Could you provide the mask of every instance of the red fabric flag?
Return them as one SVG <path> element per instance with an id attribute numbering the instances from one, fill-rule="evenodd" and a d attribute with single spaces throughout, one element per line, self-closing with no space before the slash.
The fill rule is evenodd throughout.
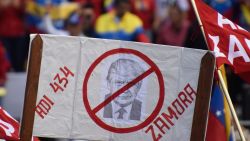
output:
<path id="1" fill-rule="evenodd" d="M 19 123 L 12 117 L 1 107 L 0 108 L 0 139 L 2 139 L 10 141 L 18 141 L 19 139 Z M 33 141 L 39 141 L 39 139 L 37 138 L 33 138 Z"/>
<path id="2" fill-rule="evenodd" d="M 236 24 L 226 18 L 216 11 L 211 8 L 200 0 L 195 0 L 199 16 L 201 20 L 204 29 L 207 42 L 210 50 L 215 51 L 215 54 L 218 68 L 223 64 L 227 64 L 231 66 L 235 73 L 239 75 L 246 81 L 250 84 L 250 36 L 249 32 L 245 30 Z"/>

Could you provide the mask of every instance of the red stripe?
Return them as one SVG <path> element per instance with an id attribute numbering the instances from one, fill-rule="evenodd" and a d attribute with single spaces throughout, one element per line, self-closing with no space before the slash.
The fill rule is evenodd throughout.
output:
<path id="1" fill-rule="evenodd" d="M 226 130 L 224 126 L 214 114 L 210 112 L 209 115 L 208 124 L 206 136 L 206 141 L 227 141 L 227 139 Z"/>
<path id="2" fill-rule="evenodd" d="M 96 113 L 108 104 L 114 99 L 130 88 L 143 79 L 149 75 L 153 72 L 154 72 L 153 68 L 152 67 L 145 72 L 130 82 L 117 91 L 109 97 L 103 102 L 97 106 L 97 107 L 93 109 L 93 112 Z"/>

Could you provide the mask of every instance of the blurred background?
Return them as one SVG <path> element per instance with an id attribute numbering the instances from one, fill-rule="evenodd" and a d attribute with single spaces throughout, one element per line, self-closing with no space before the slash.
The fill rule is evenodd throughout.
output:
<path id="1" fill-rule="evenodd" d="M 199 49 L 207 49 L 206 45 L 189 0 L 0 0 L 0 105 L 8 111 L 15 118 L 20 121 L 23 103 L 26 79 L 26 70 L 29 46 L 29 35 L 33 33 L 78 36 L 113 39 L 161 44 L 180 46 Z M 245 83 L 228 68 L 226 67 L 229 91 L 241 123 L 247 136 L 250 128 L 250 85 Z M 248 31 L 250 30 L 250 0 L 203 0 L 208 4 L 222 14 Z M 56 140 L 54 139 L 41 139 L 44 140 Z"/>

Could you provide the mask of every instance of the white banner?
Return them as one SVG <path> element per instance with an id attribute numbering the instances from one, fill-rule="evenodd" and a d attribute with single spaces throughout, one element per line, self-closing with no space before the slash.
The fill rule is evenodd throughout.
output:
<path id="1" fill-rule="evenodd" d="M 97 141 L 184 141 L 188 141 L 190 138 L 198 80 L 201 59 L 208 51 L 197 50 L 178 47 L 121 41 L 76 37 L 68 37 L 45 35 L 41 35 L 43 42 L 43 50 L 41 67 L 34 125 L 33 134 L 40 137 L 51 137 L 81 139 Z"/>

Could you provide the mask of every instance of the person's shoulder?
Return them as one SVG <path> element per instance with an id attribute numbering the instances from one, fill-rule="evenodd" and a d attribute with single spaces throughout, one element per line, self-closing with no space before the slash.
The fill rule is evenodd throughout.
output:
<path id="1" fill-rule="evenodd" d="M 110 18 L 112 18 L 113 13 L 111 12 L 107 12 L 109 13 L 105 13 L 101 15 L 97 18 L 97 22 L 100 22 L 110 20 Z"/>
<path id="2" fill-rule="evenodd" d="M 142 20 L 136 15 L 130 12 L 128 12 L 126 13 L 126 17 L 129 21 L 133 21 L 133 23 L 137 26 L 142 26 Z"/>
<path id="3" fill-rule="evenodd" d="M 107 31 L 106 27 L 112 20 L 112 13 L 108 12 L 110 13 L 107 13 L 100 15 L 97 19 L 95 27 L 96 32 L 99 33 L 106 32 Z"/>

